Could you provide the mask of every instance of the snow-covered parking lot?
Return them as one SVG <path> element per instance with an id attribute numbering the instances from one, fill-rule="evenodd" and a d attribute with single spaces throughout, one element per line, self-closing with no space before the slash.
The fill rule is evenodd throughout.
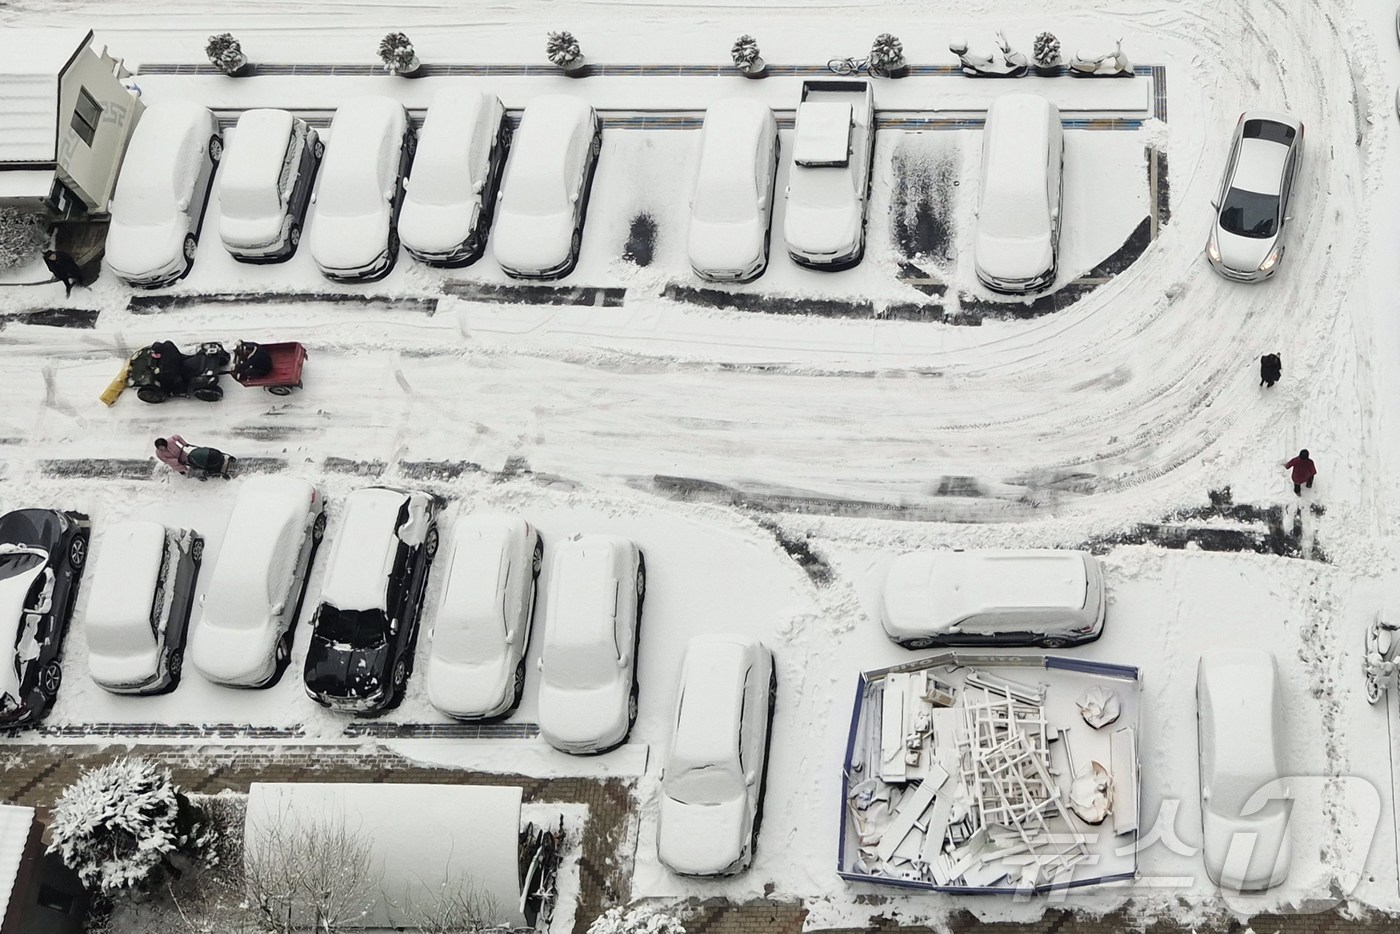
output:
<path id="1" fill-rule="evenodd" d="M 445 500 L 444 538 L 463 514 L 517 512 L 541 529 L 547 547 L 579 531 L 630 536 L 646 554 L 648 581 L 639 660 L 640 716 L 625 747 L 589 760 L 556 753 L 535 733 L 539 640 L 531 645 L 524 703 L 507 721 L 472 737 L 429 705 L 421 665 L 442 583 L 441 560 L 429 581 L 424 634 L 404 704 L 379 718 L 350 720 L 308 699 L 299 678 L 326 553 L 316 560 L 287 676 L 265 692 L 217 688 L 189 667 L 174 694 L 143 698 L 106 695 L 86 675 L 82 592 L 64 656 L 65 683 L 45 729 L 0 740 L 5 747 L 98 742 L 383 745 L 417 761 L 535 776 L 619 777 L 632 783 L 634 826 L 614 857 L 632 870 L 631 899 L 800 900 L 810 928 L 863 924 L 876 916 L 939 924 L 961 909 L 988 920 L 1032 921 L 1054 906 L 1205 924 L 1266 911 L 1400 911 L 1393 760 L 1400 706 L 1367 704 L 1360 671 L 1364 629 L 1396 597 L 1400 444 L 1397 371 L 1400 217 L 1394 90 L 1400 71 L 1391 5 L 1333 0 L 1286 10 L 1259 0 L 1220 6 L 1185 0 L 971 2 L 735 7 L 612 0 L 506 0 L 462 11 L 450 5 L 310 4 L 294 17 L 272 3 L 227 10 L 188 0 L 102 7 L 23 0 L 0 12 L 0 26 L 86 25 L 132 68 L 146 100 L 187 96 L 228 118 L 247 106 L 280 106 L 324 119 L 340 98 L 370 92 L 397 96 L 416 113 L 445 81 L 494 91 L 515 111 L 537 93 L 582 93 L 609 118 L 578 270 L 547 293 L 512 285 L 489 255 L 465 270 L 428 270 L 407 256 L 378 284 L 335 285 L 320 278 L 306 249 L 285 265 L 241 266 L 220 248 L 214 201 L 191 276 L 150 296 L 104 276 L 66 300 L 58 285 L 6 285 L 45 277 L 38 264 L 0 279 L 0 511 L 33 505 L 90 514 L 97 561 L 111 523 L 136 516 L 191 526 L 207 536 L 206 581 L 240 480 L 196 483 L 154 468 L 151 439 L 171 432 L 236 453 L 249 471 L 305 477 L 326 492 L 333 540 L 348 491 L 375 483 L 423 487 Z M 884 569 L 903 550 L 931 548 L 1091 548 L 1103 558 L 1109 603 L 1103 638 L 1067 654 L 1140 669 L 1141 847 L 1136 882 L 1029 899 L 902 893 L 837 877 L 842 765 L 858 673 L 916 658 L 885 638 L 877 606 Z M 687 202 L 705 103 L 726 93 L 760 97 L 780 111 L 784 189 L 800 77 L 479 75 L 408 80 L 376 74 L 221 76 L 139 66 L 201 63 L 208 34 L 231 29 L 256 63 L 368 64 L 384 31 L 403 28 L 426 64 L 541 63 L 544 31 L 571 28 L 594 63 L 718 64 L 739 32 L 755 34 L 769 63 L 820 67 L 886 29 L 902 37 L 911 63 L 952 65 L 947 43 L 962 33 L 981 46 L 1002 26 L 1018 49 L 1051 28 L 1069 51 L 1115 38 L 1147 73 L 1119 83 L 1044 78 L 984 83 L 941 72 L 876 83 L 876 102 L 892 123 L 878 132 L 866 259 L 838 275 L 800 269 L 783 254 L 779 199 L 770 270 L 754 284 L 710 287 L 690 274 L 685 249 Z M 762 835 L 750 870 L 715 882 L 676 877 L 656 860 L 656 796 L 685 640 L 700 632 L 749 632 L 774 650 L 779 686 Z M 1202 871 L 1195 682 L 1200 653 L 1215 647 L 1267 647 L 1280 668 L 1294 855 L 1288 882 L 1259 896 L 1222 896 Z M 991 96 L 1033 86 L 1064 96 L 1066 211 L 1057 299 L 1037 306 L 995 298 L 976 284 L 971 262 L 981 135 L 976 123 Z M 1274 280 L 1250 287 L 1215 276 L 1202 254 L 1232 128 L 1243 109 L 1288 110 L 1308 127 L 1284 262 Z M 182 345 L 238 338 L 303 341 L 309 352 L 304 388 L 285 399 L 229 384 L 222 403 L 96 401 L 131 350 L 165 338 Z M 1281 463 L 1306 446 L 1320 466 L 1317 483 L 1296 498 Z M 1258 357 L 1280 353 L 1284 378 L 1270 390 L 1257 385 Z M 640 125 L 646 111 L 680 115 L 668 129 Z"/>

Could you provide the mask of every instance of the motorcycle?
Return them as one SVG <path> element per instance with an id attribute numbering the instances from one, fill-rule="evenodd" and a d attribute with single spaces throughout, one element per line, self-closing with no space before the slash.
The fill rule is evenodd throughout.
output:
<path id="1" fill-rule="evenodd" d="M 209 402 L 219 401 L 223 396 L 223 389 L 219 384 L 221 376 L 230 370 L 231 354 L 218 342 L 200 343 L 193 353 L 183 354 L 178 362 L 178 380 L 172 380 L 168 370 L 163 369 L 159 352 L 152 347 L 142 348 L 131 357 L 126 385 L 136 389 L 138 398 L 147 403 L 160 403 L 173 396 L 190 397 Z"/>
<path id="2" fill-rule="evenodd" d="M 995 53 L 986 54 L 970 52 L 966 40 L 959 39 L 949 44 L 949 50 L 958 55 L 963 73 L 971 77 L 1020 77 L 1026 74 L 1029 68 L 1029 62 L 1025 54 L 1012 51 L 1002 31 L 998 30 L 996 34 L 1000 57 Z"/>
<path id="3" fill-rule="evenodd" d="M 1365 633 L 1365 649 L 1363 660 L 1367 700 L 1375 705 L 1391 687 L 1400 671 L 1400 664 L 1395 656 L 1400 648 L 1400 639 L 1395 635 L 1400 629 L 1400 624 L 1387 621 L 1381 614 L 1377 614 Z"/>
<path id="4" fill-rule="evenodd" d="M 1082 77 L 1111 77 L 1130 76 L 1134 74 L 1132 66 L 1121 48 L 1122 38 L 1116 41 L 1114 51 L 1110 53 L 1078 51 L 1072 56 L 1068 66 L 1070 75 Z"/>

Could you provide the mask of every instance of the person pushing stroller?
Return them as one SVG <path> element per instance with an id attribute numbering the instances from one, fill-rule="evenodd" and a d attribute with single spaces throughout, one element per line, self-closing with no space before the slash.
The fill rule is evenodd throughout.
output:
<path id="1" fill-rule="evenodd" d="M 195 478 L 203 481 L 214 475 L 231 480 L 236 469 L 237 459 L 215 448 L 191 445 L 178 434 L 172 434 L 167 437 L 157 438 L 154 443 L 157 459 L 182 475 Z"/>

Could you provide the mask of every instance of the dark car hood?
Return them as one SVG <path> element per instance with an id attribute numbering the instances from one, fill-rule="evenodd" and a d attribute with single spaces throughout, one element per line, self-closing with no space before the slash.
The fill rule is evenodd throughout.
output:
<path id="1" fill-rule="evenodd" d="M 53 510 L 35 509 L 22 509 L 0 516 L 0 543 L 13 543 L 35 546 L 50 551 L 56 550 L 62 538 L 64 519 L 61 514 Z"/>
<path id="2" fill-rule="evenodd" d="M 390 654 L 388 643 L 384 643 L 372 648 L 358 649 L 330 642 L 319 637 L 313 637 L 309 647 L 305 671 L 305 682 L 309 690 L 326 697 L 362 698 L 376 693 L 388 679 L 387 665 Z"/>

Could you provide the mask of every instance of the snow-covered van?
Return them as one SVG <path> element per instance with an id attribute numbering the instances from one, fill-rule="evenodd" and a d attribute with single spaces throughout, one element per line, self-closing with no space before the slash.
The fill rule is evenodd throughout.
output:
<path id="1" fill-rule="evenodd" d="M 800 265 L 827 270 L 846 269 L 859 263 L 864 253 L 865 218 L 870 186 L 875 129 L 875 106 L 869 81 L 803 81 L 802 99 L 797 109 L 792 156 L 793 162 L 787 187 L 784 235 L 791 258 Z"/>
<path id="2" fill-rule="evenodd" d="M 113 693 L 148 694 L 172 689 L 179 684 L 184 649 L 204 543 L 194 530 L 167 527 L 155 521 L 135 520 L 112 525 L 102 536 L 84 623 L 91 677 L 99 686 Z"/>
<path id="3" fill-rule="evenodd" d="M 317 133 L 305 121 L 284 110 L 256 109 L 243 112 L 231 137 L 219 182 L 219 233 L 226 250 L 236 259 L 247 262 L 273 262 L 289 258 L 298 247 L 316 172 L 325 148 Z"/>
<path id="4" fill-rule="evenodd" d="M 403 246 L 419 261 L 440 266 L 464 266 L 482 256 L 513 131 L 498 97 L 487 92 L 448 87 L 434 94 L 422 127 L 398 226 Z"/>
<path id="5" fill-rule="evenodd" d="M 702 133 L 701 152 L 691 202 L 687 246 L 691 266 L 699 277 L 713 281 L 750 281 L 763 273 L 768 263 L 770 230 L 779 148 L 777 123 L 770 106 L 747 98 L 727 98 L 714 102 L 707 110 Z"/>
<path id="6" fill-rule="evenodd" d="M 882 592 L 881 618 L 889 638 L 910 649 L 936 645 L 989 645 L 1061 647 L 1093 641 L 1101 635 L 1105 614 L 1104 582 L 1099 562 L 1085 551 L 1029 549 L 1025 550 L 921 551 L 900 555 L 891 566 Z"/>
<path id="7" fill-rule="evenodd" d="M 1050 287 L 1056 277 L 1058 241 L 1062 216 L 1063 130 L 1057 106 L 1036 94 L 1009 94 L 998 97 L 988 109 L 982 144 L 981 186 L 974 252 L 975 273 L 986 287 L 1002 293 L 1025 293 Z"/>

